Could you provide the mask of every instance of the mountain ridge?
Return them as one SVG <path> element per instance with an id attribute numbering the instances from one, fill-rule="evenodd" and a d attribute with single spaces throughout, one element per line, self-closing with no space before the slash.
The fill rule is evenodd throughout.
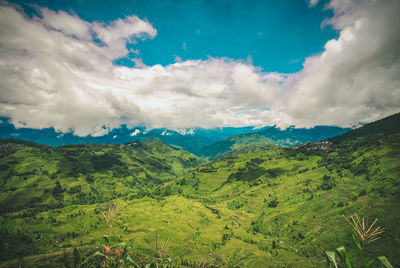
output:
<path id="1" fill-rule="evenodd" d="M 348 129 L 330 126 L 318 126 L 309 129 L 303 128 L 297 128 L 291 127 L 284 130 L 281 130 L 275 127 L 271 127 L 265 128 L 257 132 L 249 134 L 241 134 L 232 136 L 222 141 L 217 142 L 211 145 L 204 147 L 200 153 L 201 156 L 211 159 L 218 158 L 226 153 L 235 154 L 240 153 L 242 150 L 252 152 L 260 151 L 272 147 L 287 147 L 309 142 L 316 142 L 328 139 L 342 134 L 350 130 Z"/>
<path id="2" fill-rule="evenodd" d="M 122 144 L 150 137 L 155 137 L 160 139 L 165 143 L 170 145 L 176 148 L 180 148 L 200 156 L 204 156 L 214 160 L 216 156 L 209 152 L 214 144 L 221 142 L 235 135 L 249 135 L 257 133 L 265 137 L 269 136 L 270 140 L 277 145 L 285 144 L 283 139 L 278 137 L 280 132 L 284 133 L 288 133 L 293 130 L 298 131 L 297 128 L 291 127 L 285 130 L 280 130 L 274 126 L 258 128 L 252 127 L 227 127 L 210 129 L 192 128 L 182 130 L 171 130 L 164 128 L 149 130 L 142 126 L 129 128 L 125 125 L 112 130 L 106 135 L 98 137 L 80 137 L 76 136 L 71 133 L 62 133 L 54 131 L 54 129 L 44 129 L 40 130 L 23 128 L 17 130 L 6 118 L 2 118 L 3 123 L 0 126 L 0 138 L 15 138 L 45 144 L 56 146 L 61 146 L 71 144 L 93 143 L 94 144 Z M 323 128 L 332 130 L 331 135 L 325 135 L 316 138 L 319 140 L 328 136 L 330 137 L 342 133 L 340 130 L 346 131 L 350 130 L 335 127 L 323 126 L 317 126 L 310 129 L 304 129 L 305 132 L 311 132 L 315 129 Z M 291 145 L 299 143 L 293 141 L 286 145 Z M 314 139 L 309 139 L 306 141 L 317 141 Z M 232 150 L 227 147 L 226 152 Z"/>

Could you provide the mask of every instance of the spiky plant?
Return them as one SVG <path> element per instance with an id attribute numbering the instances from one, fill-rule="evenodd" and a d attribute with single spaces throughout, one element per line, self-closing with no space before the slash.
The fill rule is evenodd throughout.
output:
<path id="1" fill-rule="evenodd" d="M 355 213 L 348 218 L 343 216 L 346 220 L 353 228 L 353 239 L 360 251 L 362 252 L 365 245 L 369 244 L 379 239 L 381 234 L 384 232 L 384 228 L 379 227 L 381 226 L 375 227 L 377 220 L 376 218 L 370 225 L 369 222 L 370 209 L 368 209 L 368 213 L 366 219 L 363 217 L 361 218 Z M 327 260 L 328 266 L 331 264 L 336 268 L 342 267 L 349 268 L 353 268 L 354 265 L 351 259 L 344 246 L 340 246 L 334 251 L 325 251 L 325 256 Z M 372 265 L 378 264 L 386 268 L 393 268 L 388 259 L 384 256 L 380 256 L 372 259 L 364 263 L 364 267 L 368 268 Z"/>
<path id="2" fill-rule="evenodd" d="M 371 243 L 379 239 L 381 234 L 384 232 L 384 228 L 382 228 L 379 226 L 375 227 L 375 225 L 378 220 L 377 218 L 371 223 L 373 224 L 369 224 L 369 211 L 365 220 L 365 216 L 361 218 L 355 213 L 348 218 L 344 216 L 344 217 L 349 224 L 353 227 L 353 231 L 358 237 L 362 242 L 363 246 Z"/>
<path id="3" fill-rule="evenodd" d="M 156 249 L 156 252 L 158 256 L 158 258 L 161 264 L 164 264 L 167 260 L 167 262 L 171 262 L 172 260 L 169 256 L 169 252 L 171 248 L 171 239 L 167 239 L 161 246 L 159 249 Z"/>
<path id="4" fill-rule="evenodd" d="M 111 222 L 112 218 L 116 215 L 119 207 L 118 206 L 111 203 L 110 203 L 107 211 L 103 211 L 99 209 L 97 209 L 97 210 L 104 218 L 108 226 L 109 225 L 111 228 Z"/>

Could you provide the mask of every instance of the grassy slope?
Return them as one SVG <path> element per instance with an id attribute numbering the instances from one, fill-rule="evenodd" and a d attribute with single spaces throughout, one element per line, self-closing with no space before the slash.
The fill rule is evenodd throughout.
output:
<path id="1" fill-rule="evenodd" d="M 210 173 L 195 173 L 200 180 L 197 193 L 190 185 L 182 191 L 193 198 L 200 198 L 206 195 L 211 207 L 218 209 L 223 218 L 233 220 L 243 226 L 247 233 L 244 233 L 234 226 L 234 236 L 239 236 L 243 240 L 258 241 L 259 237 L 249 236 L 248 231 L 252 234 L 262 234 L 266 242 L 267 253 L 271 253 L 281 265 L 290 261 L 304 261 L 307 268 L 309 259 L 317 268 L 323 251 L 341 244 L 351 245 L 351 232 L 341 215 L 348 215 L 355 211 L 365 213 L 368 206 L 372 205 L 374 215 L 387 230 L 384 239 L 371 246 L 370 250 L 376 250 L 380 254 L 389 256 L 395 264 L 399 264 L 398 254 L 399 242 L 393 238 L 398 237 L 399 228 L 396 224 L 399 220 L 399 182 L 400 136 L 393 136 L 389 144 L 361 146 L 358 151 L 347 153 L 346 148 L 335 150 L 322 157 L 314 155 L 304 155 L 300 152 L 279 150 L 244 155 L 214 163 Z M 250 180 L 250 184 L 239 180 L 224 185 L 230 174 L 253 159 L 265 160 L 258 166 L 268 170 L 258 179 L 251 179 L 251 174 L 257 174 L 257 168 L 250 168 L 251 172 L 242 172 L 239 178 Z M 329 190 L 321 189 L 323 175 L 330 175 L 338 184 Z M 365 173 L 353 174 L 352 166 L 361 163 L 364 159 L 370 162 Z M 229 209 L 229 204 L 234 200 L 245 205 L 236 210 Z M 268 207 L 268 203 L 276 198 L 280 204 L 275 208 Z M 274 263 L 272 259 L 261 258 L 260 262 Z M 278 249 L 273 249 L 271 240 L 275 240 Z M 341 167 L 344 163 L 350 163 L 350 168 Z M 337 159 L 337 155 L 345 155 L 344 159 Z M 274 173 L 283 172 L 274 178 Z M 377 155 L 379 163 L 374 160 Z"/>
<path id="2" fill-rule="evenodd" d="M 0 144 L 1 153 L 0 164 L 1 168 L 0 172 L 2 186 L 0 192 L 0 206 L 3 211 L 15 211 L 29 206 L 39 209 L 54 208 L 62 205 L 104 202 L 127 194 L 143 196 L 148 188 L 183 174 L 192 168 L 198 166 L 200 160 L 195 156 L 183 150 L 175 150 L 155 139 L 150 139 L 142 142 L 138 142 L 125 145 L 98 145 L 90 144 L 66 146 L 57 148 L 12 140 L 3 140 Z M 58 181 L 61 189 L 56 189 Z"/>
<path id="3" fill-rule="evenodd" d="M 3 214 L 0 218 L 0 224 L 3 235 L 2 252 L 9 253 L 1 259 L 19 256 L 53 252 L 73 247 L 88 248 L 99 245 L 101 236 L 105 234 L 111 235 L 114 241 L 126 241 L 133 251 L 149 256 L 153 254 L 155 229 L 158 229 L 160 244 L 168 238 L 172 239 L 171 255 L 175 257 L 178 264 L 180 259 L 205 260 L 210 263 L 214 262 L 254 267 L 280 267 L 290 264 L 294 267 L 320 267 L 324 265 L 323 251 L 344 244 L 356 258 L 351 236 L 351 229 L 342 216 L 357 212 L 364 215 L 368 207 L 372 205 L 372 217 L 379 217 L 379 224 L 387 229 L 382 238 L 369 246 L 366 251 L 369 256 L 386 255 L 395 267 L 400 265 L 399 253 L 400 189 L 400 135 L 398 131 L 386 132 L 375 131 L 374 135 L 356 136 L 334 140 L 335 144 L 331 151 L 311 150 L 306 146 L 295 149 L 277 149 L 229 157 L 215 161 L 199 168 L 193 172 L 157 185 L 153 184 L 146 187 L 147 196 L 138 199 L 136 195 L 127 194 L 112 201 L 119 206 L 118 214 L 108 226 L 96 209 L 106 210 L 106 204 L 68 205 L 62 208 L 35 213 L 28 209 Z M 39 166 L 34 155 L 30 160 L 24 155 L 27 167 Z M 104 183 L 101 189 L 106 191 L 111 185 Z M 39 164 L 47 167 L 52 161 L 47 161 Z M 14 195 L 15 203 L 24 198 Z M 85 181 L 81 183 L 87 187 L 97 182 L 89 184 Z M 11 159 L 17 152 L 2 159 Z M 40 257 L 26 258 L 32 262 Z M 111 174 L 108 180 L 116 179 Z M 136 186 L 132 186 L 130 191 L 135 191 Z M 279 203 L 274 208 L 274 199 Z M 7 188 L 13 184 L 5 184 Z"/>

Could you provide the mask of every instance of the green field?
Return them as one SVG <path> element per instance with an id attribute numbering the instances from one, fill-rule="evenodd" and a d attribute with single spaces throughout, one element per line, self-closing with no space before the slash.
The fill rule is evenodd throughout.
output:
<path id="1" fill-rule="evenodd" d="M 273 146 L 259 152 L 243 153 L 242 149 L 209 162 L 183 150 L 176 150 L 154 139 L 123 145 L 96 145 L 90 144 L 59 147 L 53 147 L 14 140 L 2 140 L 0 144 L 0 171 L 2 187 L 0 193 L 0 230 L 2 238 L 0 244 L 0 267 L 32 266 L 37 267 L 73 267 L 103 245 L 102 236 L 109 235 L 112 244 L 124 242 L 138 265 L 158 261 L 157 249 L 169 243 L 165 253 L 172 259 L 170 265 L 188 267 L 324 267 L 326 263 L 324 252 L 342 245 L 346 247 L 357 267 L 372 257 L 385 255 L 394 267 L 400 267 L 400 116 L 396 115 L 333 139 L 328 143 L 314 143 L 285 148 Z M 343 218 L 355 212 L 364 217 L 370 208 L 372 219 L 378 218 L 378 225 L 386 228 L 381 238 L 367 246 L 361 256 L 353 242 L 351 226 Z M 108 223 L 103 216 L 113 205 L 116 209 Z"/>

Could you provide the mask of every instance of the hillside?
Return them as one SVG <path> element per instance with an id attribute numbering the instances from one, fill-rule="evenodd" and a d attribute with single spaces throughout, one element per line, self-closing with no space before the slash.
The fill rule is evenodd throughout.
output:
<path id="1" fill-rule="evenodd" d="M 291 127 L 287 129 L 283 130 L 273 127 L 266 128 L 254 133 L 235 135 L 228 138 L 222 141 L 217 142 L 211 145 L 203 147 L 199 155 L 211 159 L 217 158 L 227 153 L 234 154 L 249 152 L 253 152 L 265 150 L 272 147 L 286 147 L 308 142 L 315 142 L 325 140 L 342 134 L 350 130 L 349 129 L 327 126 L 318 126 L 310 129 L 300 128 L 295 128 Z"/>
<path id="2" fill-rule="evenodd" d="M 347 141 L 351 143 L 355 139 L 365 138 L 366 139 L 373 139 L 386 138 L 390 135 L 397 135 L 400 131 L 400 113 L 395 114 L 377 121 L 373 122 L 344 134 L 330 139 L 333 142 L 338 143 L 342 143 Z"/>
<path id="3" fill-rule="evenodd" d="M 86 204 L 103 202 L 129 194 L 140 196 L 145 195 L 145 189 L 172 179 L 199 165 L 200 161 L 197 157 L 183 150 L 176 150 L 156 139 L 148 139 L 123 145 L 106 145 L 88 144 L 54 147 L 9 139 L 0 141 L 0 172 L 2 180 L 0 194 L 0 208 L 2 212 L 18 211 L 28 206 L 40 210 L 44 210 L 72 204 Z"/>
<path id="4" fill-rule="evenodd" d="M 138 263 L 143 264 L 159 259 L 155 249 L 155 236 L 160 246 L 170 240 L 167 253 L 174 264 L 189 267 L 234 267 L 321 267 L 327 265 L 322 252 L 344 245 L 351 255 L 357 267 L 361 267 L 361 260 L 385 254 L 395 268 L 400 266 L 399 250 L 400 216 L 400 131 L 387 131 L 387 122 L 384 118 L 371 134 L 355 130 L 324 143 L 315 142 L 287 148 L 274 147 L 264 151 L 228 156 L 203 165 L 196 157 L 186 152 L 173 149 L 154 140 L 148 142 L 123 145 L 84 145 L 55 148 L 46 146 L 7 140 L 2 142 L 2 175 L 4 179 L 0 202 L 3 209 L 0 217 L 1 235 L 1 267 L 12 267 L 22 262 L 38 266 L 63 267 L 61 263 L 76 263 L 71 250 L 77 247 L 81 260 L 103 243 L 101 237 L 107 233 L 113 243 L 125 242 Z M 378 218 L 378 225 L 386 228 L 382 238 L 367 246 L 361 257 L 352 241 L 351 226 L 342 218 L 356 212 L 362 216 L 366 215 L 371 206 L 371 218 Z M 43 204 L 56 203 L 59 207 L 27 207 L 35 196 L 31 192 L 44 197 Z M 82 192 L 99 198 L 82 204 L 72 188 L 79 184 Z M 99 212 L 111 208 L 110 200 L 119 209 L 108 224 Z M 108 155 L 104 162 L 97 160 L 96 155 Z M 88 179 L 85 174 L 93 174 L 94 180 Z M 51 179 L 52 174 L 57 174 L 56 180 Z M 129 170 L 130 174 L 124 174 L 122 170 Z M 372 123 L 362 128 L 371 128 Z M 380 140 L 374 139 L 377 132 Z M 60 191 L 64 198 L 57 197 Z M 55 183 L 60 180 L 60 187 Z M 137 165 L 144 169 L 139 171 Z"/>

